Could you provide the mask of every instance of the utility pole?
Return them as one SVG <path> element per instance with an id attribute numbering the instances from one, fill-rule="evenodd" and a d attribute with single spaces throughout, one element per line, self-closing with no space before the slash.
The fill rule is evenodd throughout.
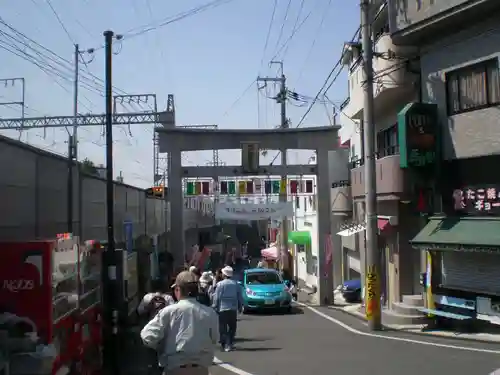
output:
<path id="1" fill-rule="evenodd" d="M 377 221 L 376 163 L 375 144 L 374 106 L 373 85 L 373 56 L 371 26 L 371 8 L 369 0 L 360 0 L 362 39 L 363 65 L 365 78 L 364 87 L 364 130 L 363 139 L 365 154 L 364 158 L 365 184 L 366 239 L 365 243 L 366 249 L 366 261 L 365 306 L 369 329 L 373 331 L 381 330 L 381 308 L 380 293 L 381 285 L 380 281 L 381 259 L 378 249 L 377 238 L 378 234 Z"/>
<path id="2" fill-rule="evenodd" d="M 276 78 L 264 77 L 258 77 L 257 81 L 260 81 L 265 83 L 270 82 L 280 82 L 280 91 L 276 98 L 277 102 L 280 104 L 281 114 L 280 128 L 285 129 L 289 127 L 288 120 L 286 114 L 287 88 L 286 87 L 286 78 L 284 74 L 283 63 L 282 61 L 271 61 L 269 65 L 279 65 L 280 67 L 281 76 Z M 283 216 L 281 224 L 281 234 L 280 238 L 281 242 L 280 251 L 284 249 L 288 249 L 288 218 Z M 288 202 L 287 191 L 287 174 L 281 176 L 281 183 L 284 188 L 280 192 L 280 202 Z M 287 164 L 287 149 L 280 149 L 281 157 L 281 164 L 286 167 Z M 296 277 L 297 275 L 297 269 L 295 269 Z"/>
<path id="3" fill-rule="evenodd" d="M 74 119 L 72 132 L 68 132 L 68 169 L 67 192 L 67 230 L 69 233 L 73 233 L 74 205 L 74 163 L 77 159 L 77 145 L 78 139 L 77 135 L 78 127 L 78 97 L 79 75 L 79 45 L 75 43 L 74 60 L 74 82 L 73 113 Z"/>
<path id="4" fill-rule="evenodd" d="M 112 31 L 104 31 L 105 43 L 105 118 L 106 152 L 106 196 L 107 218 L 107 247 L 105 251 L 103 265 L 103 308 L 104 312 L 103 317 L 103 333 L 104 339 L 103 344 L 103 362 L 105 374 L 114 375 L 120 373 L 119 356 L 119 338 L 120 312 L 123 301 L 123 294 L 120 274 L 119 259 L 119 253 L 115 250 L 114 227 L 114 210 L 113 155 L 113 104 L 112 81 L 112 46 L 114 34 Z"/>

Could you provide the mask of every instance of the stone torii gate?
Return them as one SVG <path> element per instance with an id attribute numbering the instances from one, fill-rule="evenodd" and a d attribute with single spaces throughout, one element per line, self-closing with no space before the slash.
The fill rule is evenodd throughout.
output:
<path id="1" fill-rule="evenodd" d="M 326 241 L 331 232 L 330 186 L 329 175 L 328 152 L 338 149 L 338 126 L 331 126 L 303 128 L 259 130 L 209 129 L 194 129 L 174 127 L 157 128 L 160 153 L 168 153 L 170 161 L 168 181 L 168 197 L 170 204 L 170 248 L 177 262 L 184 259 L 185 245 L 183 216 L 184 204 L 183 200 L 182 179 L 190 177 L 207 177 L 216 178 L 220 176 L 241 176 L 248 175 L 241 166 L 211 166 L 183 167 L 181 161 L 181 151 L 189 151 L 239 149 L 246 144 L 257 144 L 260 149 L 276 150 L 291 149 L 316 150 L 317 155 L 317 165 L 258 166 L 250 175 L 317 175 L 317 188 L 318 246 L 318 290 L 316 297 L 318 303 L 325 304 L 333 302 L 333 270 L 331 266 L 327 268 L 325 256 Z"/>

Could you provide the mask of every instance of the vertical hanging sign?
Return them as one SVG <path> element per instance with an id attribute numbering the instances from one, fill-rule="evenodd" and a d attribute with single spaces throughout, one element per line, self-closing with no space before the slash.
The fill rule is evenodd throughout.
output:
<path id="1" fill-rule="evenodd" d="M 439 156 L 439 137 L 438 114 L 437 105 L 425 103 L 408 103 L 398 114 L 398 121 L 397 125 L 400 151 L 400 168 L 416 168 L 418 169 L 436 165 L 436 161 Z"/>
<path id="2" fill-rule="evenodd" d="M 259 165 L 259 144 L 255 142 L 241 142 L 242 160 L 242 168 L 244 173 L 252 174 L 253 173 L 258 173 Z"/>

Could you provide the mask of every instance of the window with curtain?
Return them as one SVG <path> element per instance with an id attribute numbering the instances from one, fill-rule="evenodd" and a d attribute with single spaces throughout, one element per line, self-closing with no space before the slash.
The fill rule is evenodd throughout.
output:
<path id="1" fill-rule="evenodd" d="M 453 71 L 446 74 L 447 104 L 448 115 L 452 115 L 460 113 L 484 108 L 500 104 L 500 76 L 498 63 L 498 59 L 493 59 Z"/>
<path id="2" fill-rule="evenodd" d="M 377 133 L 377 153 L 379 158 L 386 157 L 384 156 L 394 155 L 399 153 L 399 149 L 397 129 L 397 124 L 392 125 L 392 126 Z"/>

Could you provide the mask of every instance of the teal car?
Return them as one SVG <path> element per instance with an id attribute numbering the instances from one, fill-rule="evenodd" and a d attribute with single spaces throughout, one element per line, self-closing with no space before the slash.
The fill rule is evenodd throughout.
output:
<path id="1" fill-rule="evenodd" d="M 251 311 L 269 309 L 276 309 L 283 310 L 290 313 L 292 309 L 292 296 L 280 274 L 276 270 L 261 268 L 253 268 L 244 271 L 243 276 L 239 282 L 242 288 L 243 300 L 243 313 L 247 313 Z"/>

